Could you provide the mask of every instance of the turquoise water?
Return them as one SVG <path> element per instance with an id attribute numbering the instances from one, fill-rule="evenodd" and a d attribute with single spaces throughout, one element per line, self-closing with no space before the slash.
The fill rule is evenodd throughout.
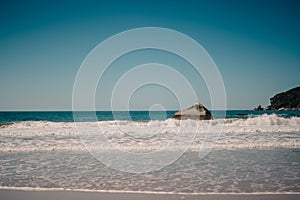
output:
<path id="1" fill-rule="evenodd" d="M 28 121 L 42 121 L 65 122 L 70 122 L 74 121 L 73 117 L 73 113 L 70 111 L 64 111 L 56 112 L 58 111 L 46 112 L 47 111 L 34 112 L 28 111 L 30 112 L 0 112 L 0 122 Z M 164 120 L 168 118 L 171 118 L 176 111 L 150 111 L 129 111 L 131 112 L 123 111 L 112 112 L 110 111 L 97 111 L 96 114 L 98 121 L 119 120 L 145 121 L 154 120 Z M 253 117 L 264 114 L 270 114 L 274 113 L 282 117 L 288 118 L 294 116 L 300 117 L 300 111 L 263 111 L 241 110 L 229 110 L 225 112 L 223 111 L 211 111 L 215 119 L 224 118 L 224 116 L 227 118 L 246 118 Z M 91 114 L 94 114 L 94 112 L 75 112 L 82 117 L 80 121 L 90 121 L 89 118 Z"/>

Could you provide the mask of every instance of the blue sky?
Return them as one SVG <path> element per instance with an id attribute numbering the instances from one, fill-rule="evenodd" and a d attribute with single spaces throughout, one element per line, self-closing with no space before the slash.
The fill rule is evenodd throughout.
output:
<path id="1" fill-rule="evenodd" d="M 269 98 L 275 94 L 300 85 L 299 77 L 300 71 L 300 3 L 296 1 L 227 1 L 25 1 L 1 1 L 0 12 L 1 27 L 0 36 L 0 110 L 72 110 L 72 91 L 76 74 L 82 62 L 91 50 L 102 41 L 115 34 L 129 29 L 141 27 L 164 27 L 179 31 L 191 37 L 201 44 L 211 56 L 218 67 L 224 81 L 227 97 L 228 109 L 250 109 L 259 104 L 265 106 L 269 104 Z M 170 91 L 154 86 L 144 88 L 135 93 L 130 102 L 130 109 L 147 109 L 152 104 L 163 104 L 168 109 L 177 109 L 178 107 Z M 96 95 L 96 109 L 101 110 L 109 109 L 109 92 L 113 84 L 108 77 L 106 84 L 100 85 Z M 195 86 L 200 85 L 196 92 L 200 101 L 209 107 L 210 102 L 209 95 L 202 80 L 195 80 L 192 72 L 182 67 L 181 71 Z M 171 56 L 164 53 L 150 52 L 151 59 L 146 56 L 150 53 L 146 51 L 135 54 L 131 59 L 148 62 L 154 61 L 162 61 L 166 57 Z M 116 67 L 111 70 L 111 77 L 118 77 L 122 71 Z M 118 64 L 124 66 L 130 63 L 130 54 L 127 62 Z M 172 63 L 175 65 L 184 61 L 177 61 L 175 57 Z"/>

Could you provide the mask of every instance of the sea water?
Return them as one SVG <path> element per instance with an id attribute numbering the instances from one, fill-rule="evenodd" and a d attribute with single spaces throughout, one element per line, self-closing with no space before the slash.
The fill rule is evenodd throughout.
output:
<path id="1" fill-rule="evenodd" d="M 34 112 L 30 111 L 24 112 L 21 111 L 17 112 L 0 112 L 0 122 L 5 122 L 28 121 L 41 121 L 64 122 L 73 122 L 73 112 L 69 111 L 44 111 Z M 176 111 L 96 111 L 95 113 L 99 121 L 124 120 L 124 119 L 128 120 L 130 116 L 130 120 L 135 121 L 163 120 L 171 118 Z M 230 110 L 226 111 L 211 111 L 215 119 L 226 118 L 245 119 L 251 117 L 259 116 L 265 114 L 275 114 L 278 116 L 286 118 L 295 117 L 300 117 L 300 111 L 264 111 L 242 110 Z M 75 113 L 81 113 L 82 117 L 81 121 L 90 121 L 84 116 L 89 116 L 95 112 L 80 111 Z"/>
<path id="2" fill-rule="evenodd" d="M 7 187 L 52 188 L 101 190 L 140 191 L 197 193 L 214 192 L 232 192 L 237 193 L 246 192 L 300 192 L 300 111 L 227 111 L 225 119 L 221 111 L 213 112 L 214 120 L 203 121 L 187 120 L 180 121 L 171 118 L 174 111 L 163 112 L 158 111 L 150 113 L 146 111 L 122 112 L 115 113 L 107 111 L 96 112 L 97 121 L 89 121 L 89 112 L 82 112 L 80 122 L 74 123 L 72 112 L 0 112 L 0 122 L 14 122 L 13 124 L 0 126 L 0 167 L 1 171 L 0 184 L 3 189 Z M 83 124 L 85 128 L 96 127 L 104 134 L 110 138 L 110 142 L 119 146 L 122 150 L 134 153 L 145 153 L 165 150 L 166 144 L 174 139 L 179 130 L 192 131 L 196 129 L 197 133 L 192 143 L 179 159 L 161 169 L 155 171 L 142 173 L 130 173 L 116 170 L 105 165 L 90 154 L 86 149 L 76 128 L 76 124 Z M 215 133 L 209 127 L 222 127 L 213 148 L 207 156 L 203 157 L 199 156 L 205 136 Z M 109 152 L 114 149 L 102 149 Z M 120 158 L 120 165 L 124 161 Z M 180 144 L 176 148 L 180 149 Z"/>

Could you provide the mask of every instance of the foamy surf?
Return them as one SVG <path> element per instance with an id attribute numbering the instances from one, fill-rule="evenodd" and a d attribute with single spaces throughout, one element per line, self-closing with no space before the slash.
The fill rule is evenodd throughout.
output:
<path id="1" fill-rule="evenodd" d="M 187 133 L 180 139 L 186 140 L 190 133 L 195 134 L 189 150 L 193 151 L 197 151 L 204 148 L 203 141 L 209 136 L 214 135 L 216 140 L 215 149 L 229 149 L 282 148 L 300 148 L 300 117 L 283 118 L 274 114 L 269 115 L 265 114 L 256 117 L 244 119 L 220 119 L 204 121 L 167 119 L 162 121 L 150 121 L 146 122 L 126 121 L 110 121 L 88 122 L 60 122 L 38 121 L 29 121 L 17 122 L 11 125 L 5 126 L 0 128 L 0 136 L 1 148 L 0 152 L 20 152 L 43 151 L 84 151 L 85 148 L 81 140 L 83 136 L 78 127 L 83 127 L 88 136 L 90 130 L 99 130 L 98 135 L 91 134 L 92 141 L 97 141 L 98 136 L 104 136 L 116 147 L 127 151 L 138 152 L 165 150 L 173 150 L 167 148 L 167 144 L 173 141 L 176 136 L 182 132 Z M 99 150 L 112 150 L 98 146 Z M 180 149 L 181 146 L 179 142 L 176 148 Z"/>

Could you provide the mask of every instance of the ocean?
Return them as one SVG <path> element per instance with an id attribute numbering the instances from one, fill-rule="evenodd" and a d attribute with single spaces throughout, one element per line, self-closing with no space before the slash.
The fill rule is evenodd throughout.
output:
<path id="1" fill-rule="evenodd" d="M 0 122 L 8 122 L 31 121 L 40 121 L 63 122 L 73 122 L 73 111 L 40 111 L 34 112 L 30 111 L 8 112 L 0 112 Z M 160 120 L 164 120 L 172 117 L 176 111 L 129 111 L 130 119 L 128 117 L 128 111 L 96 111 L 96 115 L 99 121 L 124 120 L 139 121 Z M 211 111 L 215 119 L 226 118 L 245 119 L 251 117 L 259 116 L 265 114 L 275 114 L 278 116 L 286 118 L 295 117 L 300 117 L 300 111 L 264 111 L 242 110 L 230 110 L 226 111 Z M 80 111 L 75 113 L 80 113 L 82 116 L 82 121 L 90 121 L 84 116 L 89 116 L 90 114 L 95 112 Z"/>
<path id="2" fill-rule="evenodd" d="M 182 193 L 273 193 L 300 192 L 300 111 L 263 111 L 235 110 L 226 112 L 226 117 L 222 111 L 213 111 L 214 120 L 204 121 L 186 120 L 180 121 L 171 118 L 175 111 L 142 111 L 118 112 L 102 111 L 96 112 L 96 121 L 90 118 L 90 112 L 78 112 L 80 117 L 75 124 L 72 112 L 0 112 L 0 124 L 13 121 L 13 124 L 0 126 L 0 165 L 1 169 L 0 188 L 66 189 L 75 190 L 111 191 L 140 191 Z"/>

